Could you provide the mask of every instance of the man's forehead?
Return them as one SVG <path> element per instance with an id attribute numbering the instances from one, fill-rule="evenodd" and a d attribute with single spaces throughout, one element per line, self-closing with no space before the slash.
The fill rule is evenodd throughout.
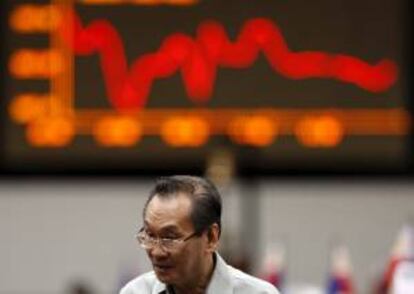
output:
<path id="1" fill-rule="evenodd" d="M 191 213 L 192 202 L 190 198 L 187 194 L 183 193 L 175 193 L 177 194 L 164 195 L 160 195 L 156 194 L 151 200 L 148 204 L 147 209 L 150 209 L 158 211 L 166 211 L 164 212 L 172 211 L 176 211 L 182 213 Z"/>
<path id="2" fill-rule="evenodd" d="M 144 223 L 147 225 L 156 225 L 163 228 L 166 227 L 179 227 L 186 226 L 189 221 L 190 223 L 190 217 L 192 206 L 190 198 L 184 194 L 179 194 L 175 195 L 169 195 L 168 197 L 164 197 L 157 195 L 154 196 L 148 204 L 145 212 L 144 219 Z"/>

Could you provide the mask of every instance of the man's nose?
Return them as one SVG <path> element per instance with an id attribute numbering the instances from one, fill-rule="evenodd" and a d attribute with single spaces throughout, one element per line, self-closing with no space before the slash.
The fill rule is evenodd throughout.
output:
<path id="1" fill-rule="evenodd" d="M 156 259 L 164 258 L 168 256 L 168 252 L 164 250 L 160 244 L 158 242 L 157 244 L 153 244 L 155 245 L 151 248 L 150 248 L 148 252 L 150 256 Z"/>

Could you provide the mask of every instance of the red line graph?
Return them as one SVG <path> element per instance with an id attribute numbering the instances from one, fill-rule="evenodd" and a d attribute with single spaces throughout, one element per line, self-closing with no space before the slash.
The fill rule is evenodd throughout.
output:
<path id="1" fill-rule="evenodd" d="M 118 110 L 144 109 L 153 84 L 156 79 L 167 78 L 180 70 L 188 97 L 197 104 L 209 100 L 212 95 L 218 68 L 225 68 L 243 69 L 251 66 L 262 52 L 274 71 L 290 79 L 327 78 L 353 84 L 367 91 L 382 92 L 391 87 L 397 79 L 397 67 L 393 61 L 384 58 L 373 66 L 356 57 L 340 54 L 333 54 L 317 51 L 308 51 L 294 52 L 290 51 L 278 26 L 270 20 L 261 18 L 246 21 L 234 43 L 229 39 L 222 25 L 214 21 L 207 21 L 200 24 L 195 38 L 179 33 L 173 34 L 165 38 L 158 51 L 140 56 L 128 68 L 122 39 L 111 23 L 106 20 L 96 20 L 84 27 L 78 15 L 74 12 L 69 12 L 66 20 L 60 28 L 62 36 L 77 55 L 90 55 L 98 53 L 108 95 L 111 103 Z M 66 25 L 73 22 L 73 26 Z"/>

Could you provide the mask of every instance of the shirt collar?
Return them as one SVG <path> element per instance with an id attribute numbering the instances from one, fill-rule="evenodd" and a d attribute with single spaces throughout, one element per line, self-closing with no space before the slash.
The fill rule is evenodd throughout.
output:
<path id="1" fill-rule="evenodd" d="M 210 282 L 207 288 L 207 294 L 216 294 L 214 293 L 231 294 L 232 292 L 232 282 L 230 274 L 228 268 L 227 264 L 225 262 L 218 253 L 215 253 L 216 263 L 214 271 Z"/>
<path id="2" fill-rule="evenodd" d="M 212 277 L 209 284 L 207 288 L 206 294 L 216 294 L 214 293 L 231 294 L 232 292 L 232 288 L 231 277 L 227 265 L 218 253 L 214 252 L 216 262 Z M 155 285 L 154 290 L 152 294 L 173 294 L 172 290 L 163 283 L 157 280 L 157 284 Z"/>

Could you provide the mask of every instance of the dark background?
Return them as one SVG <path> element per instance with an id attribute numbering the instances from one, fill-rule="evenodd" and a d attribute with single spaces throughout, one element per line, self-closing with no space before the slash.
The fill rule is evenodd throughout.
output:
<path id="1" fill-rule="evenodd" d="M 194 37 L 198 25 L 205 20 L 214 19 L 223 24 L 232 39 L 237 36 L 244 22 L 255 17 L 271 18 L 279 26 L 291 51 L 320 51 L 351 55 L 373 64 L 384 58 L 394 59 L 399 66 L 400 76 L 398 82 L 387 91 L 374 94 L 351 85 L 327 79 L 290 80 L 274 72 L 263 57 L 259 57 L 254 66 L 246 70 L 218 69 L 215 89 L 210 101 L 203 105 L 212 108 L 242 107 L 247 108 L 269 107 L 278 109 L 289 108 L 400 108 L 412 109 L 410 84 L 407 80 L 411 53 L 407 19 L 407 2 L 387 0 L 336 0 L 294 1 L 271 0 L 225 0 L 201 0 L 198 5 L 186 7 L 158 6 L 93 6 L 75 5 L 84 25 L 93 20 L 104 18 L 111 22 L 123 38 L 129 64 L 143 54 L 157 50 L 166 36 L 179 31 Z M 35 149 L 26 144 L 24 137 L 24 127 L 15 124 L 7 118 L 6 108 L 12 97 L 19 93 L 30 92 L 48 92 L 48 81 L 13 80 L 4 70 L 2 78 L 1 91 L 2 96 L 1 169 L 4 174 L 65 174 L 69 175 L 96 174 L 124 175 L 179 172 L 202 173 L 206 166 L 206 158 L 217 149 L 226 148 L 234 155 L 238 175 L 280 175 L 383 174 L 412 175 L 412 136 L 402 137 L 347 137 L 338 147 L 331 149 L 309 149 L 300 145 L 294 137 L 287 136 L 279 137 L 272 146 L 261 149 L 234 145 L 227 137 L 213 137 L 202 148 L 170 148 L 158 137 L 146 137 L 132 148 L 106 148 L 98 147 L 91 136 L 77 136 L 71 146 L 60 149 Z M 76 57 L 76 74 L 75 99 L 77 108 L 110 108 L 100 71 L 98 56 Z M 181 77 L 177 74 L 172 77 L 155 82 L 149 99 L 148 108 L 184 107 L 191 109 L 198 108 L 187 98 Z M 47 36 L 16 35 L 7 28 L 8 13 L 15 5 L 31 1 L 2 1 L 2 39 L 1 44 L 3 68 L 7 68 L 8 57 L 15 48 L 26 47 L 45 48 L 49 41 Z"/>

